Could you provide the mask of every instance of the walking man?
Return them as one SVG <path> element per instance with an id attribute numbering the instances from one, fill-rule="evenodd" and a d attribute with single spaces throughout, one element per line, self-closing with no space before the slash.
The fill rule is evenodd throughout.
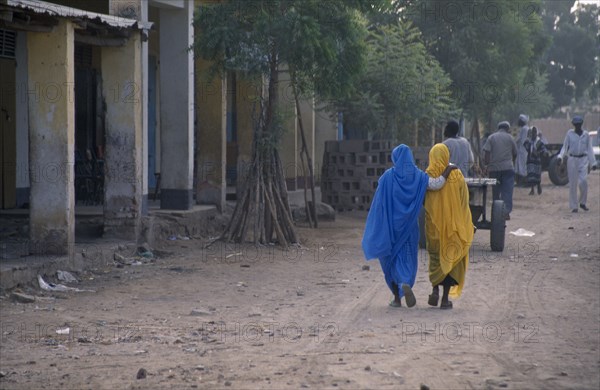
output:
<path id="1" fill-rule="evenodd" d="M 578 202 L 580 208 L 586 211 L 590 210 L 586 207 L 588 187 L 587 183 L 588 165 L 592 165 L 592 170 L 596 170 L 597 166 L 593 152 L 592 143 L 588 131 L 582 129 L 583 119 L 581 116 L 576 116 L 571 120 L 574 128 L 568 130 L 561 150 L 558 156 L 558 161 L 561 165 L 566 155 L 567 157 L 567 170 L 570 190 L 569 195 L 569 204 L 573 213 L 578 212 Z M 577 189 L 579 186 L 579 200 L 577 196 Z"/>
<path id="2" fill-rule="evenodd" d="M 523 146 L 527 138 L 529 130 L 528 122 L 529 118 L 527 115 L 521 114 L 518 119 L 518 133 L 515 141 L 517 148 L 517 155 L 515 171 L 516 175 L 516 181 L 518 185 L 524 184 L 526 180 L 527 172 L 527 149 Z"/>
<path id="3" fill-rule="evenodd" d="M 504 207 L 505 219 L 509 221 L 513 203 L 513 194 L 515 173 L 513 161 L 517 155 L 517 147 L 513 138 L 508 132 L 511 124 L 506 121 L 498 123 L 498 130 L 489 136 L 483 147 L 484 155 L 484 172 L 489 172 L 489 177 L 498 179 L 498 184 L 492 187 L 493 200 L 500 199 L 504 201 Z"/>
<path id="4" fill-rule="evenodd" d="M 443 142 L 449 150 L 450 154 L 450 162 L 458 167 L 461 171 L 464 177 L 468 177 L 470 176 L 469 172 L 474 162 L 474 158 L 470 143 L 466 138 L 459 136 L 459 123 L 455 120 L 449 120 L 444 130 L 444 137 L 446 138 Z"/>

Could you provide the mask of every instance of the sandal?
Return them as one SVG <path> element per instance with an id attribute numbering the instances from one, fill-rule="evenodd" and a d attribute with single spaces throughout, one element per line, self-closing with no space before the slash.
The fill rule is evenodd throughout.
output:
<path id="1" fill-rule="evenodd" d="M 447 301 L 449 302 L 442 302 L 440 306 L 440 309 L 452 309 L 453 306 L 451 301 Z"/>
<path id="2" fill-rule="evenodd" d="M 408 284 L 402 284 L 402 288 L 405 298 L 406 305 L 409 307 L 412 307 L 416 305 L 416 298 L 411 288 Z"/>
<path id="3" fill-rule="evenodd" d="M 391 307 L 396 307 L 394 308 L 401 307 L 401 303 L 397 302 L 396 301 L 395 299 L 393 300 L 389 303 L 390 308 Z"/>
<path id="4" fill-rule="evenodd" d="M 438 304 L 439 298 L 439 294 L 431 294 L 429 295 L 428 304 L 431 306 L 437 306 Z"/>

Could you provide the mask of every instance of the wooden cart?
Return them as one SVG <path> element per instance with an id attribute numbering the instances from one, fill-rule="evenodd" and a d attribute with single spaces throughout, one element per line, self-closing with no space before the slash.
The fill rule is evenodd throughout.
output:
<path id="1" fill-rule="evenodd" d="M 487 192 L 488 186 L 492 186 L 497 184 L 497 180 L 490 178 L 465 178 L 469 191 L 469 200 L 473 223 L 477 229 L 490 230 L 490 240 L 491 250 L 500 252 L 504 250 L 505 236 L 505 231 L 504 202 L 501 200 L 493 200 L 491 210 L 491 217 L 488 221 L 486 212 L 487 202 Z M 423 207 L 419 218 L 420 234 L 419 246 L 424 249 L 426 245 L 424 224 L 425 216 L 425 211 Z"/>

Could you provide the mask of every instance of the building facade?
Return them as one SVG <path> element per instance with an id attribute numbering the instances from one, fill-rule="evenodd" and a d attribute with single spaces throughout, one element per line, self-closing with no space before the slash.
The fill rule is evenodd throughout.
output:
<path id="1" fill-rule="evenodd" d="M 190 49 L 195 35 L 192 24 L 194 8 L 201 1 L 171 0 L 0 0 L 0 120 L 2 135 L 0 185 L 0 209 L 29 208 L 30 254 L 69 254 L 75 241 L 75 206 L 81 204 L 102 205 L 105 236 L 137 240 L 140 236 L 141 218 L 148 213 L 149 198 L 160 192 L 160 209 L 190 210 L 197 203 L 211 203 L 222 209 L 229 188 L 235 188 L 252 154 L 252 111 L 262 84 L 233 73 L 222 79 L 206 79 L 205 74 L 209 64 L 195 57 Z M 325 140 L 336 137 L 335 123 L 326 113 L 315 109 L 311 100 L 302 103 L 302 116 L 310 152 L 318 173 Z M 289 190 L 301 187 L 298 123 L 289 87 L 284 80 L 281 85 L 281 95 L 292 111 L 281 149 Z"/>

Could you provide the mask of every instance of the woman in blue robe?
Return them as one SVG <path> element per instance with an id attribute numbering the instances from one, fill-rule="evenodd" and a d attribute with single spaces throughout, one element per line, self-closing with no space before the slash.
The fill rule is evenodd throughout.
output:
<path id="1" fill-rule="evenodd" d="M 424 202 L 425 194 L 427 189 L 436 190 L 442 188 L 452 169 L 457 167 L 450 164 L 439 178 L 432 179 L 415 165 L 412 153 L 408 146 L 401 144 L 394 149 L 392 153 L 393 167 L 386 170 L 380 178 L 368 215 L 362 242 L 362 247 L 367 260 L 379 259 L 387 284 L 394 296 L 391 306 L 400 307 L 403 295 L 408 307 L 416 305 L 416 299 L 412 291 L 416 277 L 418 265 L 418 242 L 419 238 L 418 217 Z"/>

